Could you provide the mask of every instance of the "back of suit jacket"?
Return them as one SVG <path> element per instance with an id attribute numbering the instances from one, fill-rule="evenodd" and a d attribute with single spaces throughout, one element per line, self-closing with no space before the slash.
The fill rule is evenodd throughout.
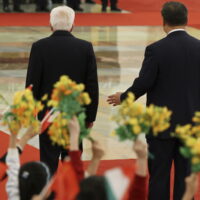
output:
<path id="1" fill-rule="evenodd" d="M 40 40 L 34 43 L 32 46 L 29 63 L 26 82 L 26 87 L 33 83 L 33 93 L 36 99 L 40 99 L 46 93 L 50 95 L 52 91 L 54 83 L 59 80 L 61 75 L 68 75 L 70 78 L 78 83 L 82 83 L 85 84 L 85 89 L 89 94 L 93 102 L 87 107 L 86 115 L 87 113 L 87 121 L 91 122 L 95 121 L 97 111 L 98 103 L 98 83 L 96 61 L 92 45 L 88 42 L 76 38 L 70 33 L 66 31 L 55 31 L 51 36 Z"/>
<path id="2" fill-rule="evenodd" d="M 159 138 L 169 138 L 169 133 L 174 130 L 176 124 L 183 124 L 190 123 L 195 111 L 200 110 L 200 41 L 191 36 L 184 31 L 176 31 L 171 33 L 165 38 L 148 46 L 145 53 L 145 58 L 138 78 L 136 78 L 133 84 L 126 92 L 122 94 L 121 99 L 125 98 L 128 91 L 132 91 L 137 98 L 146 93 L 147 93 L 147 105 L 152 104 L 160 106 L 166 106 L 173 111 L 171 122 L 171 129 L 160 135 Z"/>

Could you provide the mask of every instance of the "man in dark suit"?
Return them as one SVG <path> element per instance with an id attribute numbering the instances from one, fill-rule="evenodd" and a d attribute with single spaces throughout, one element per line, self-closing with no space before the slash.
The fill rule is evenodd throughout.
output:
<path id="1" fill-rule="evenodd" d="M 139 76 L 139 77 L 135 79 L 132 86 L 123 93 L 117 93 L 108 97 L 108 101 L 110 104 L 117 105 L 126 98 L 128 92 L 134 92 L 136 99 L 145 94 L 147 94 L 147 105 L 152 104 L 160 106 L 166 106 L 173 111 L 170 129 L 160 134 L 155 139 L 151 134 L 147 136 L 147 141 L 149 146 L 149 150 L 156 158 L 148 161 L 150 174 L 149 189 L 149 200 L 169 200 L 170 188 L 170 172 L 173 160 L 174 161 L 175 171 L 174 196 L 174 200 L 181 200 L 185 187 L 184 180 L 190 173 L 190 166 L 188 161 L 181 156 L 179 149 L 181 145 L 179 141 L 171 137 L 170 134 L 174 130 L 176 125 L 190 123 L 195 111 L 200 110 L 200 41 L 191 36 L 184 30 L 187 23 L 187 8 L 182 4 L 178 2 L 168 2 L 162 7 L 163 27 L 168 36 L 146 47 L 145 56 Z"/>
<path id="2" fill-rule="evenodd" d="M 40 99 L 46 92 L 50 97 L 54 83 L 58 81 L 61 75 L 67 75 L 76 82 L 85 84 L 85 91 L 89 93 L 92 101 L 90 105 L 86 109 L 86 116 L 87 114 L 86 122 L 89 127 L 91 127 L 96 117 L 98 102 L 98 83 L 96 61 L 94 51 L 91 43 L 74 37 L 70 32 L 72 31 L 75 15 L 73 10 L 66 6 L 60 6 L 52 9 L 50 16 L 50 22 L 53 33 L 50 37 L 45 38 L 33 43 L 30 56 L 26 82 L 26 87 L 33 83 L 33 93 L 36 99 Z M 59 156 L 64 157 L 67 153 L 61 148 L 53 145 L 48 136 L 47 131 L 41 134 L 39 139 L 40 143 L 40 159 L 48 165 L 53 175 L 57 169 Z M 40 117 L 41 120 L 44 116 L 45 110 Z"/>
<path id="3" fill-rule="evenodd" d="M 13 0 L 13 11 L 16 12 L 24 12 L 20 7 L 21 1 L 22 0 Z M 4 12 L 11 12 L 10 8 L 9 7 L 9 0 L 3 0 L 3 8 Z"/>

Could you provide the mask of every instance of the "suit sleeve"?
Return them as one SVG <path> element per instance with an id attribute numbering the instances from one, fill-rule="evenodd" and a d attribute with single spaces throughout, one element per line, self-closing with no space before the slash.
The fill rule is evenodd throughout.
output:
<path id="1" fill-rule="evenodd" d="M 150 90 L 153 86 L 156 80 L 158 72 L 158 64 L 156 61 L 155 54 L 154 56 L 153 48 L 150 46 L 148 46 L 145 51 L 145 57 L 142 66 L 141 71 L 140 69 L 139 77 L 134 80 L 133 85 L 124 92 L 121 96 L 121 101 L 123 101 L 127 96 L 128 92 L 130 92 L 134 93 L 136 99 L 143 95 Z"/>
<path id="2" fill-rule="evenodd" d="M 86 107 L 86 114 L 87 116 L 86 120 L 87 122 L 91 122 L 95 121 L 97 112 L 99 96 L 98 78 L 97 73 L 97 69 L 96 60 L 92 45 L 90 43 L 88 51 L 87 66 L 87 70 L 85 86 L 86 88 L 85 87 L 86 92 L 88 92 L 91 99 L 91 104 Z"/>
<path id="3" fill-rule="evenodd" d="M 40 98 L 40 93 L 39 91 L 41 82 L 42 72 L 42 61 L 40 55 L 40 53 L 38 45 L 37 46 L 35 42 L 32 46 L 30 55 L 29 62 L 26 79 L 26 87 L 30 86 L 32 84 L 33 86 L 32 90 L 35 98 L 38 99 Z"/>

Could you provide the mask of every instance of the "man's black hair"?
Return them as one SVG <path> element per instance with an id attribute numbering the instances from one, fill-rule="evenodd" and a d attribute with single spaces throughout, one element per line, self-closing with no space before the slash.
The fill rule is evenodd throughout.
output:
<path id="1" fill-rule="evenodd" d="M 188 11 L 184 4 L 183 4 L 179 2 L 175 2 L 171 1 L 172 2 L 166 2 L 163 6 L 161 13 L 163 18 L 164 24 L 166 24 L 170 26 L 177 26 L 186 25 L 188 20 Z"/>

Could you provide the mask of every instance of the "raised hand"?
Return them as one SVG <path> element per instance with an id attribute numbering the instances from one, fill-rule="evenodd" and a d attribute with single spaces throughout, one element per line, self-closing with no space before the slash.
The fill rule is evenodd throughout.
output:
<path id="1" fill-rule="evenodd" d="M 104 151 L 103 149 L 98 142 L 92 139 L 89 140 L 92 142 L 92 151 L 93 155 L 89 165 L 86 171 L 88 176 L 96 175 L 99 165 L 101 159 L 104 155 Z"/>
<path id="2" fill-rule="evenodd" d="M 105 153 L 99 142 L 98 142 L 94 140 L 92 142 L 92 148 L 93 158 L 97 159 L 101 159 L 104 155 Z"/>
<path id="3" fill-rule="evenodd" d="M 70 149 L 71 151 L 78 150 L 79 150 L 79 139 L 80 131 L 80 127 L 77 117 L 74 116 L 69 122 L 68 127 L 70 134 Z"/>
<path id="4" fill-rule="evenodd" d="M 17 144 L 17 147 L 18 145 L 21 149 L 22 150 L 23 150 L 28 141 L 34 137 L 34 136 L 38 135 L 40 131 L 38 132 L 35 131 L 34 127 L 30 126 L 26 131 L 26 132 L 22 137 Z"/>
<path id="5" fill-rule="evenodd" d="M 147 159 L 148 154 L 147 151 L 147 144 L 139 140 L 136 140 L 134 144 L 133 149 L 137 155 L 138 157 L 138 159 Z"/>
<path id="6" fill-rule="evenodd" d="M 182 200 L 191 200 L 193 199 L 196 192 L 197 192 L 198 186 L 198 175 L 196 173 L 192 173 L 190 176 L 185 179 L 186 184 L 186 188 L 185 193 Z"/>
<path id="7" fill-rule="evenodd" d="M 134 144 L 133 149 L 134 150 L 138 157 L 136 164 L 137 168 L 136 166 L 136 174 L 140 176 L 145 177 L 147 174 L 147 159 L 148 153 L 147 148 L 147 144 L 143 142 L 138 139 L 139 140 L 136 140 Z"/>

